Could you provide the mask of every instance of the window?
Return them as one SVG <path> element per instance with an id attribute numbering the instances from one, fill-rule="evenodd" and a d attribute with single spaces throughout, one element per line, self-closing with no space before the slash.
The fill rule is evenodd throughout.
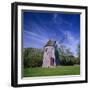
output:
<path id="1" fill-rule="evenodd" d="M 45 52 L 47 52 L 48 48 L 47 49 L 46 47 Z"/>

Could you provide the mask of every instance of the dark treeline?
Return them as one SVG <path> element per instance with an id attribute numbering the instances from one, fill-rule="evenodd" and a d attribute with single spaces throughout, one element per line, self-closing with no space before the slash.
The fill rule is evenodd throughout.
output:
<path id="1" fill-rule="evenodd" d="M 42 64 L 43 55 L 43 51 L 41 49 L 31 48 L 25 48 L 23 53 L 24 63 L 24 67 L 40 67 Z"/>
<path id="2" fill-rule="evenodd" d="M 43 58 L 43 50 L 42 49 L 32 48 L 24 48 L 23 53 L 23 60 L 24 66 L 25 68 L 30 67 L 41 67 L 42 66 Z M 60 63 L 57 64 L 60 65 L 79 65 L 80 63 L 80 45 L 78 45 L 77 48 L 77 57 L 74 56 L 70 50 L 71 49 L 68 49 L 63 46 L 59 47 L 61 48 L 56 49 L 56 54 L 55 52 L 56 58 L 57 59 L 58 59 Z"/>

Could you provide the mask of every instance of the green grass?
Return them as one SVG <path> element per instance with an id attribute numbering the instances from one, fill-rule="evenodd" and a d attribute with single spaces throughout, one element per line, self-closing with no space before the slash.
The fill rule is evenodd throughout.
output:
<path id="1" fill-rule="evenodd" d="M 24 77 L 29 77 L 42 76 L 54 76 L 58 75 L 56 76 L 65 75 L 80 75 L 80 66 L 57 66 L 59 67 L 51 68 L 44 68 L 40 67 L 34 68 L 25 68 L 23 74 Z"/>

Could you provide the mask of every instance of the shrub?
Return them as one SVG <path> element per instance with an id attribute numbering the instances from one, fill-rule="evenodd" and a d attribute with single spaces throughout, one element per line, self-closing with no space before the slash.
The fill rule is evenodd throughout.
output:
<path id="1" fill-rule="evenodd" d="M 24 58 L 24 66 L 25 68 L 30 67 L 38 67 L 42 66 L 42 58 L 43 60 L 42 55 L 43 57 L 42 53 L 43 55 L 42 50 L 33 48 L 28 48 L 26 49 L 25 49 L 23 53 L 24 55 L 23 54 Z"/>

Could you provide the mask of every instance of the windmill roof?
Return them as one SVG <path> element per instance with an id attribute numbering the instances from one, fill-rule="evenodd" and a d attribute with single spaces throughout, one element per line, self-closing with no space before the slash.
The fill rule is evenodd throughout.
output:
<path id="1" fill-rule="evenodd" d="M 45 47 L 48 46 L 55 46 L 56 41 L 53 40 L 49 40 L 45 46 Z"/>

